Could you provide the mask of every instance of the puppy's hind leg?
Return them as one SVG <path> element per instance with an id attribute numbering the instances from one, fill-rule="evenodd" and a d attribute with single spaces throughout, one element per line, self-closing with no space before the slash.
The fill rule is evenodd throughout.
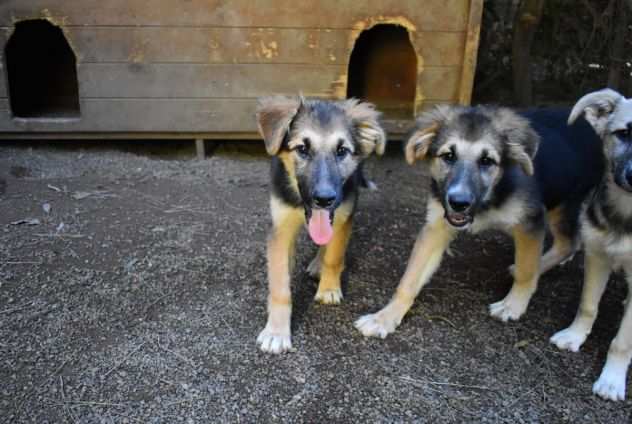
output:
<path id="1" fill-rule="evenodd" d="M 544 230 L 543 226 L 538 226 L 534 229 L 527 229 L 522 225 L 517 225 L 513 230 L 513 234 L 515 245 L 515 259 L 516 267 L 515 271 L 514 282 L 510 291 L 504 299 L 489 306 L 490 314 L 495 317 L 503 321 L 516 320 L 522 316 L 526 310 L 531 297 L 536 289 L 539 276 L 540 258 L 544 236 Z"/>
<path id="2" fill-rule="evenodd" d="M 611 270 L 611 264 L 607 257 L 598 252 L 587 248 L 584 257 L 585 268 L 584 281 L 580 305 L 573 323 L 567 328 L 558 332 L 551 337 L 550 341 L 561 349 L 577 352 L 590 333 L 597 314 L 599 302 L 605 289 Z"/>
<path id="3" fill-rule="evenodd" d="M 266 325 L 257 338 L 257 342 L 263 351 L 273 353 L 281 353 L 291 349 L 291 332 L 290 328 L 291 314 L 291 301 L 290 272 L 295 240 L 302 221 L 302 216 L 300 212 L 296 212 L 289 208 L 276 205 L 272 202 L 273 227 L 268 238 L 267 253 L 268 281 L 269 285 L 268 308 L 268 317 Z"/>
<path id="4" fill-rule="evenodd" d="M 541 263 L 541 274 L 546 272 L 559 264 L 562 264 L 572 259 L 577 250 L 579 245 L 578 228 L 579 224 L 578 222 L 581 205 L 574 203 L 561 206 L 551 211 L 547 215 L 549 224 L 553 237 L 553 246 L 543 255 Z"/>
<path id="5" fill-rule="evenodd" d="M 321 265 L 326 247 L 324 246 L 319 248 L 317 253 L 308 266 L 307 269 L 308 274 L 313 278 L 319 278 L 321 271 Z"/>
<path id="6" fill-rule="evenodd" d="M 323 254 L 321 249 L 315 260 L 321 257 L 320 270 L 320 280 L 315 299 L 317 301 L 324 304 L 339 304 L 343 297 L 341 289 L 341 275 L 344 268 L 345 254 L 352 227 L 352 219 L 350 215 L 341 223 L 334 226 L 334 235 L 331 241 L 325 248 Z"/>
<path id="7" fill-rule="evenodd" d="M 620 400 L 624 400 L 625 396 L 627 371 L 632 357 L 632 309 L 627 301 L 621 324 L 616 336 L 612 342 L 609 349 L 606 362 L 600 376 L 593 386 L 593 392 L 603 398 L 615 401 Z M 627 267 L 626 272 L 626 276 L 628 283 L 628 293 L 632 292 L 632 267 Z"/>

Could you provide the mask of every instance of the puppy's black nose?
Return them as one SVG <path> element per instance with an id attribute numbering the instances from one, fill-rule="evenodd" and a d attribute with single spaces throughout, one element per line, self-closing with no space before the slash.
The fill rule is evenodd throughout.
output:
<path id="1" fill-rule="evenodd" d="M 336 200 L 336 192 L 332 189 L 322 189 L 317 191 L 313 194 L 313 198 L 314 204 L 318 207 L 323 208 L 327 208 L 332 207 Z"/>
<path id="2" fill-rule="evenodd" d="M 473 197 L 471 193 L 453 193 L 448 195 L 448 203 L 453 211 L 461 213 L 467 211 L 472 205 L 474 201 Z"/>

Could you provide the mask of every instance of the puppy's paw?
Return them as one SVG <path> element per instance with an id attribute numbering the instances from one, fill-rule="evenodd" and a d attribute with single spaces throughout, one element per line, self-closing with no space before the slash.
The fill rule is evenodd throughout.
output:
<path id="1" fill-rule="evenodd" d="M 573 352 L 577 352 L 586 339 L 587 335 L 586 333 L 572 327 L 569 327 L 556 333 L 550 338 L 550 342 L 555 345 L 562 350 L 568 350 Z"/>
<path id="2" fill-rule="evenodd" d="M 315 296 L 315 300 L 323 304 L 340 304 L 343 298 L 342 292 L 340 288 L 334 289 L 327 289 L 323 290 L 319 289 Z"/>
<path id="3" fill-rule="evenodd" d="M 378 337 L 384 339 L 388 334 L 392 333 L 396 329 L 400 322 L 389 315 L 383 310 L 377 313 L 365 315 L 356 320 L 354 324 L 357 329 L 366 337 Z"/>
<path id="4" fill-rule="evenodd" d="M 595 394 L 607 400 L 620 401 L 625 400 L 626 382 L 626 366 L 612 366 L 607 362 L 598 380 L 594 384 L 592 389 Z"/>
<path id="5" fill-rule="evenodd" d="M 504 322 L 511 320 L 518 320 L 526 311 L 531 296 L 519 295 L 515 294 L 512 290 L 503 300 L 493 303 L 489 306 L 490 315 Z"/>
<path id="6" fill-rule="evenodd" d="M 292 348 L 291 337 L 290 332 L 280 331 L 273 331 L 267 327 L 259 334 L 257 341 L 262 351 L 269 353 L 280 354 L 291 350 Z"/>

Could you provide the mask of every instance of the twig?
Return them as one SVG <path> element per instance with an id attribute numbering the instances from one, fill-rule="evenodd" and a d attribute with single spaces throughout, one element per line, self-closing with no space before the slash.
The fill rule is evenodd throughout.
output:
<path id="1" fill-rule="evenodd" d="M 61 238 L 83 238 L 87 236 L 83 234 L 66 234 L 46 233 L 37 233 L 33 235 L 39 237 Z"/>
<path id="2" fill-rule="evenodd" d="M 400 379 L 416 384 L 422 384 L 422 383 L 440 386 L 447 386 L 459 388 L 480 390 L 495 391 L 496 389 L 488 387 L 475 385 L 466 385 L 455 383 L 442 382 L 438 382 L 426 380 L 416 380 L 410 377 L 406 376 L 400 376 Z"/>
<path id="3" fill-rule="evenodd" d="M 68 415 L 70 419 L 73 423 L 76 423 L 77 421 L 66 401 L 65 392 L 64 388 L 63 377 L 59 375 L 60 383 L 60 390 L 62 398 L 63 406 L 64 404 L 63 408 Z"/>
<path id="4" fill-rule="evenodd" d="M 13 265 L 18 264 L 36 264 L 40 265 L 44 263 L 41 261 L 2 261 L 4 262 L 0 262 L 2 264 L 9 264 Z"/>
<path id="5" fill-rule="evenodd" d="M 445 322 L 455 329 L 457 329 L 457 326 L 448 319 L 442 316 L 438 315 L 428 315 L 427 314 L 426 319 L 433 321 L 431 320 L 440 320 Z"/>
<path id="6" fill-rule="evenodd" d="M 165 351 L 177 357 L 188 364 L 194 368 L 196 368 L 196 366 L 194 362 L 188 358 L 187 358 L 182 355 L 163 346 L 158 342 L 158 346 Z"/>
<path id="7" fill-rule="evenodd" d="M 133 349 L 123 358 L 119 362 L 103 375 L 102 374 L 101 379 L 104 379 L 108 377 L 111 373 L 117 369 L 128 359 L 142 347 L 146 342 L 141 342 L 137 347 Z"/>
<path id="8" fill-rule="evenodd" d="M 33 302 L 27 302 L 27 303 L 11 308 L 0 311 L 0 315 L 5 314 L 6 314 L 21 310 L 33 305 Z"/>

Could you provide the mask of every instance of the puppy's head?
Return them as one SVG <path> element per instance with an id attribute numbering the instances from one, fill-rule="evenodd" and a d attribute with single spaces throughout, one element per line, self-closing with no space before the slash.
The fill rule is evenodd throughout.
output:
<path id="1" fill-rule="evenodd" d="M 526 174 L 533 175 L 533 160 L 539 143 L 539 138 L 527 121 L 507 108 L 440 106 L 421 115 L 414 130 L 410 133 L 405 142 L 405 155 L 409 165 L 420 159 L 429 166 L 432 183 L 432 193 L 444 205 L 445 217 L 450 225 L 457 228 L 465 228 L 473 222 L 477 211 L 491 200 L 496 186 L 501 179 L 505 169 L 512 166 L 517 166 Z"/>
<path id="2" fill-rule="evenodd" d="M 603 142 L 603 148 L 607 161 L 610 175 L 615 184 L 627 192 L 632 192 L 632 99 L 627 99 L 616 91 L 609 89 L 603 89 L 586 95 L 579 100 L 572 109 L 568 122 L 572 124 L 582 113 L 595 130 Z"/>
<path id="3" fill-rule="evenodd" d="M 299 191 L 305 210 L 310 235 L 314 242 L 321 245 L 329 242 L 333 234 L 332 226 L 335 209 L 342 203 L 344 183 L 354 174 L 361 161 L 374 152 L 380 155 L 384 152 L 386 139 L 385 134 L 379 123 L 379 114 L 371 104 L 352 99 L 341 101 L 329 101 L 305 99 L 301 97 L 286 97 L 277 96 L 260 99 L 256 114 L 258 128 L 264 140 L 267 152 L 271 155 L 279 156 Z"/>

